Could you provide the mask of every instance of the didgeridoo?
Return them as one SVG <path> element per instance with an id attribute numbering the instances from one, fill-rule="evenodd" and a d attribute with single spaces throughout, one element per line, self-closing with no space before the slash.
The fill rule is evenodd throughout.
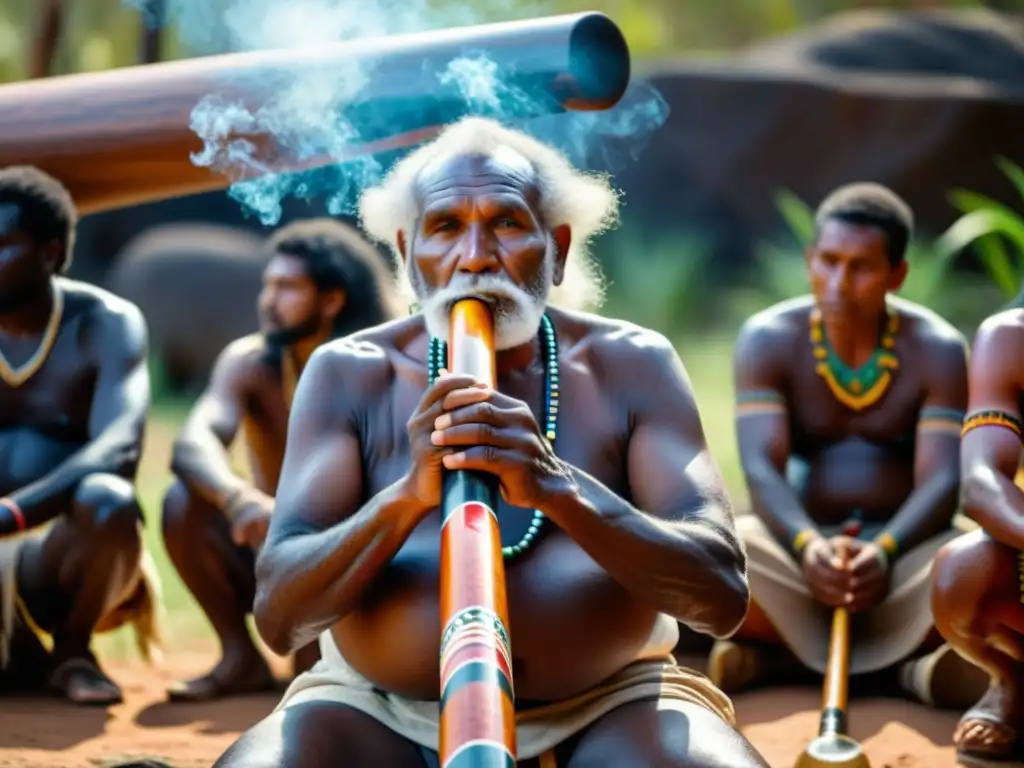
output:
<path id="1" fill-rule="evenodd" d="M 871 768 L 860 744 L 847 734 L 847 722 L 850 640 L 850 614 L 845 607 L 834 608 L 823 692 L 822 709 L 819 726 L 819 735 L 809 743 L 795 764 L 795 768 Z M 844 549 L 839 552 L 842 559 L 849 563 L 849 552 Z"/>
<path id="2" fill-rule="evenodd" d="M 439 761 L 441 768 L 510 768 L 517 760 L 513 680 L 504 564 L 497 515 L 499 493 L 497 476 L 466 470 L 445 472 L 443 491 L 440 557 L 441 566 L 440 735 Z M 453 373 L 468 374 L 495 387 L 495 352 L 491 309 L 477 298 L 456 302 L 451 314 L 448 369 Z"/>
<path id="3" fill-rule="evenodd" d="M 592 12 L 354 41 L 312 48 L 245 52 L 57 77 L 0 86 L 0 166 L 34 165 L 65 183 L 83 214 L 96 211 L 226 188 L 233 181 L 269 173 L 294 172 L 329 166 L 370 154 L 400 150 L 432 138 L 445 125 L 473 111 L 480 113 L 495 105 L 468 104 L 460 74 L 478 84 L 482 72 L 451 67 L 453 62 L 481 57 L 495 67 L 501 118 L 522 119 L 569 110 L 603 110 L 614 106 L 623 96 L 631 76 L 629 51 L 621 31 L 606 15 Z M 206 96 L 242 108 L 236 127 L 263 109 L 280 116 L 289 103 L 304 121 L 287 141 L 270 134 L 259 121 L 215 141 L 217 147 L 237 146 L 238 139 L 253 145 L 247 168 L 238 162 L 222 168 L 195 165 L 190 155 L 204 151 L 204 143 L 191 127 L 192 112 Z M 358 90 L 337 88 L 341 103 L 307 104 L 305 94 L 332 91 L 331 84 L 351 82 L 355 73 L 366 80 Z M 341 151 L 329 126 L 337 119 L 356 135 Z M 305 131 L 307 121 L 319 129 Z"/>

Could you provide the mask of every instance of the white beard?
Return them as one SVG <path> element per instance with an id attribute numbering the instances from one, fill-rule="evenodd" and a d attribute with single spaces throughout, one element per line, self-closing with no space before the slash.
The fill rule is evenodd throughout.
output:
<path id="1" fill-rule="evenodd" d="M 502 277 L 492 274 L 478 274 L 456 273 L 448 285 L 430 293 L 410 261 L 409 277 L 417 296 L 429 335 L 448 341 L 449 337 L 451 309 L 458 300 L 473 296 L 480 296 L 490 305 L 494 316 L 494 337 L 496 350 L 506 350 L 528 343 L 537 335 L 553 282 L 556 248 L 554 241 L 550 239 L 545 255 L 542 269 L 535 284 L 523 288 Z"/>

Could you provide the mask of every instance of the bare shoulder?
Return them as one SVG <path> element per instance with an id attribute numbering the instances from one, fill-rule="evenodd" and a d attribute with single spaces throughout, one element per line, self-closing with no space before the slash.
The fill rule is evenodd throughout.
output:
<path id="1" fill-rule="evenodd" d="M 966 361 L 968 342 L 965 336 L 948 321 L 930 308 L 898 297 L 890 297 L 889 301 L 900 317 L 901 325 L 905 329 L 913 343 L 915 349 L 922 350 L 942 364 L 957 360 Z"/>
<path id="2" fill-rule="evenodd" d="M 801 296 L 775 304 L 752 315 L 741 325 L 737 338 L 735 353 L 737 357 L 746 357 L 750 355 L 765 357 L 789 354 L 795 342 L 806 337 L 813 300 L 810 296 Z"/>
<path id="3" fill-rule="evenodd" d="M 971 365 L 972 387 L 975 387 L 975 379 L 979 382 L 986 380 L 986 386 L 997 386 L 996 378 L 1006 384 L 1021 384 L 1024 388 L 1024 367 L 1020 362 L 1024 357 L 1024 309 L 1010 309 L 995 314 L 985 319 L 976 332 L 974 340 Z"/>
<path id="4" fill-rule="evenodd" d="M 296 393 L 296 404 L 300 397 L 305 397 L 325 408 L 331 403 L 341 404 L 349 412 L 377 403 L 382 395 L 390 386 L 395 376 L 395 358 L 400 355 L 407 340 L 416 334 L 422 323 L 415 318 L 401 318 L 321 345 L 312 353 L 300 380 L 300 388 Z"/>
<path id="5" fill-rule="evenodd" d="M 981 324 L 976 332 L 974 342 L 974 348 L 976 352 L 990 351 L 1007 357 L 1020 359 L 1020 353 L 1024 351 L 1024 309 L 1014 308 L 997 313 L 985 319 Z"/>
<path id="6" fill-rule="evenodd" d="M 137 354 L 144 354 L 148 343 L 148 331 L 144 316 L 140 308 L 132 302 L 97 286 L 65 278 L 57 278 L 57 284 L 60 288 L 64 303 L 64 310 L 69 320 L 78 320 L 84 333 L 83 337 L 93 346 L 98 349 L 113 347 L 130 350 Z"/>

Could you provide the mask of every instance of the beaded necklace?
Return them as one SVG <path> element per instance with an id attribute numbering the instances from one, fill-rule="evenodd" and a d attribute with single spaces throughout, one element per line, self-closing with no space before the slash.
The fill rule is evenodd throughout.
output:
<path id="1" fill-rule="evenodd" d="M 557 341 L 554 325 L 546 314 L 541 317 L 540 336 L 545 365 L 544 405 L 545 423 L 544 431 L 546 438 L 553 446 L 556 439 L 559 402 L 559 370 Z M 546 516 L 538 510 L 534 510 L 530 524 L 520 541 L 513 545 L 501 547 L 504 560 L 510 560 L 526 552 L 537 542 L 548 523 Z M 431 337 L 429 342 L 428 361 L 428 373 L 430 385 L 437 381 L 440 370 L 447 365 L 448 344 L 437 337 Z"/>
<path id="2" fill-rule="evenodd" d="M 39 345 L 36 351 L 29 359 L 19 366 L 12 365 L 0 349 L 0 380 L 11 387 L 20 387 L 37 373 L 47 361 L 59 334 L 64 307 L 64 297 L 60 285 L 54 281 L 53 288 L 53 304 L 49 318 Z"/>
<path id="3" fill-rule="evenodd" d="M 860 411 L 877 403 L 887 391 L 892 381 L 892 372 L 899 367 L 899 360 L 894 351 L 896 334 L 899 324 L 899 317 L 892 307 L 887 307 L 888 321 L 878 345 L 866 362 L 854 370 L 842 361 L 828 342 L 823 326 L 821 314 L 818 308 L 813 307 L 810 314 L 810 340 L 816 363 L 815 372 L 824 379 L 834 397 L 851 410 Z"/>

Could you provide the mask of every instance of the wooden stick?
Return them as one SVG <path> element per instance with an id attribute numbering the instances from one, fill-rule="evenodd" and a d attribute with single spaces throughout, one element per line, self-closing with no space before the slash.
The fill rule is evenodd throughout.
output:
<path id="1" fill-rule="evenodd" d="M 499 495 L 497 477 L 476 471 L 453 471 L 445 474 L 442 509 L 440 594 L 442 625 L 440 660 L 440 740 L 439 759 L 441 768 L 494 768 L 515 765 L 517 755 L 511 647 L 501 538 L 496 513 Z M 458 302 L 452 310 L 448 368 L 454 373 L 469 374 L 495 387 L 495 353 L 491 309 L 481 300 L 469 299 Z"/>
<path id="2" fill-rule="evenodd" d="M 231 182 L 270 173 L 288 173 L 330 166 L 371 154 L 405 149 L 435 136 L 444 126 L 473 110 L 456 82 L 445 76 L 453 60 L 483 56 L 497 66 L 502 85 L 511 91 L 507 118 L 522 119 L 569 110 L 603 110 L 615 105 L 627 89 L 630 71 L 629 51 L 621 31 L 608 17 L 595 12 L 353 41 L 311 48 L 235 53 L 42 79 L 0 86 L 0 166 L 33 165 L 65 183 L 82 214 L 151 201 L 227 188 Z M 354 70 L 366 75 L 365 85 L 349 99 L 323 108 L 353 128 L 359 138 L 346 146 L 344 157 L 329 147 L 299 147 L 283 143 L 260 125 L 226 136 L 219 146 L 241 139 L 253 145 L 252 167 L 214 168 L 194 165 L 190 156 L 205 149 L 191 125 L 192 112 L 205 96 L 256 114 L 307 77 L 319 83 L 350 80 Z"/>
<path id="3" fill-rule="evenodd" d="M 819 735 L 829 735 L 833 734 L 846 735 L 847 729 L 848 686 L 850 642 L 849 615 L 847 609 L 841 607 L 834 610 L 830 636 L 829 653 L 825 675 Z"/>

